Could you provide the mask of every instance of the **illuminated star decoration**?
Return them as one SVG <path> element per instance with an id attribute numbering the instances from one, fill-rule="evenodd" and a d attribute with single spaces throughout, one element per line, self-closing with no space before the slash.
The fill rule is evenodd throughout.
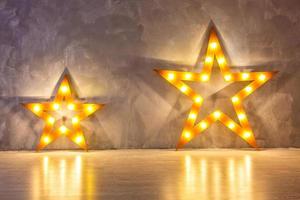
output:
<path id="1" fill-rule="evenodd" d="M 209 35 L 209 39 L 206 53 L 203 68 L 200 73 L 165 70 L 155 70 L 165 79 L 193 101 L 193 103 L 179 140 L 175 149 L 181 148 L 190 141 L 197 135 L 203 132 L 215 122 L 219 121 L 243 139 L 252 147 L 258 148 L 255 138 L 242 103 L 245 98 L 261 86 L 271 79 L 276 72 L 232 72 L 228 65 L 217 34 L 214 28 L 211 28 Z M 250 83 L 230 98 L 237 116 L 238 122 L 235 121 L 223 112 L 217 109 L 196 124 L 195 123 L 199 113 L 200 108 L 204 101 L 203 97 L 184 82 L 185 81 L 206 82 L 210 79 L 213 65 L 215 58 L 225 82 L 232 83 L 242 81 L 250 82 Z"/>
<path id="2" fill-rule="evenodd" d="M 36 115 L 44 120 L 45 124 L 39 143 L 37 146 L 37 150 L 41 150 L 61 136 L 64 136 L 68 138 L 82 149 L 86 150 L 88 149 L 86 141 L 82 130 L 80 126 L 80 121 L 86 118 L 95 112 L 99 109 L 104 106 L 103 104 L 87 103 L 83 103 L 79 101 L 76 97 L 75 93 L 72 88 L 70 80 L 68 76 L 65 74 L 59 86 L 53 101 L 37 103 L 27 103 L 23 105 L 31 111 Z"/>

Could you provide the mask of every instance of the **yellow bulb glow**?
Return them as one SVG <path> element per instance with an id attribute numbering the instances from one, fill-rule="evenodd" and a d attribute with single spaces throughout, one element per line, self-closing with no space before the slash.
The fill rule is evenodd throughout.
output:
<path id="1" fill-rule="evenodd" d="M 55 103 L 54 102 L 53 107 L 54 110 L 58 110 L 60 107 L 61 106 L 57 103 Z"/>
<path id="2" fill-rule="evenodd" d="M 93 112 L 94 110 L 94 106 L 90 105 L 88 106 L 87 107 L 87 111 L 89 112 Z"/>
<path id="3" fill-rule="evenodd" d="M 41 111 L 41 106 L 39 105 L 34 105 L 33 109 L 34 113 L 35 111 L 36 113 Z"/>
<path id="4" fill-rule="evenodd" d="M 69 110 L 74 110 L 75 106 L 73 103 L 69 103 L 67 107 L 68 107 Z"/>
<path id="5" fill-rule="evenodd" d="M 218 45 L 217 42 L 212 42 L 210 45 L 210 46 L 212 49 L 216 49 Z"/>
<path id="6" fill-rule="evenodd" d="M 185 139 L 190 139 L 191 137 L 191 133 L 188 131 L 187 130 L 184 134 Z"/>
<path id="7" fill-rule="evenodd" d="M 248 93 L 252 91 L 252 87 L 251 86 L 247 86 L 245 89 L 247 93 L 248 91 Z"/>
<path id="8" fill-rule="evenodd" d="M 234 103 L 238 103 L 239 102 L 239 98 L 235 96 L 233 97 L 232 98 L 232 102 Z"/>
<path id="9" fill-rule="evenodd" d="M 265 81 L 266 79 L 266 75 L 262 74 L 260 75 L 259 76 L 259 80 L 261 81 Z"/>
<path id="10" fill-rule="evenodd" d="M 215 111 L 213 114 L 216 119 L 219 119 L 221 115 L 221 112 L 219 111 Z"/>
<path id="11" fill-rule="evenodd" d="M 242 113 L 240 113 L 239 115 L 238 113 L 238 117 L 240 120 L 244 120 L 246 117 L 246 115 Z"/>
<path id="12" fill-rule="evenodd" d="M 197 96 L 195 99 L 196 104 L 197 103 L 201 103 L 203 100 L 204 99 L 200 96 Z"/>
<path id="13" fill-rule="evenodd" d="M 209 78 L 210 77 L 206 74 L 202 74 L 201 77 L 202 82 L 203 81 L 207 81 Z"/>
<path id="14" fill-rule="evenodd" d="M 221 65 L 225 63 L 225 59 L 226 58 L 222 57 L 218 59 L 218 63 Z"/>
<path id="15" fill-rule="evenodd" d="M 48 143 L 50 142 L 50 138 L 48 136 L 44 136 L 43 141 L 43 142 L 47 144 Z"/>
<path id="16" fill-rule="evenodd" d="M 224 77 L 226 81 L 228 81 L 232 80 L 232 75 L 228 74 L 227 73 Z"/>
<path id="17" fill-rule="evenodd" d="M 205 58 L 205 62 L 208 63 L 212 63 L 213 59 L 212 57 L 208 56 Z"/>
<path id="18" fill-rule="evenodd" d="M 68 87 L 66 85 L 62 85 L 61 87 L 61 91 L 64 93 L 66 93 L 68 91 Z"/>
<path id="19" fill-rule="evenodd" d="M 235 128 L 235 124 L 232 122 L 231 121 L 228 125 L 228 126 L 230 129 L 234 129 Z"/>
<path id="20" fill-rule="evenodd" d="M 78 117 L 73 117 L 72 119 L 72 123 L 75 124 L 77 124 L 79 121 Z"/>
<path id="21" fill-rule="evenodd" d="M 246 139 L 250 138 L 251 134 L 251 132 L 250 131 L 246 131 L 243 133 L 243 137 Z"/>
<path id="22" fill-rule="evenodd" d="M 249 73 L 243 73 L 242 75 L 242 79 L 248 79 L 249 77 Z"/>
<path id="23" fill-rule="evenodd" d="M 83 136 L 78 136 L 75 138 L 75 142 L 78 144 L 82 143 L 83 141 Z"/>
<path id="24" fill-rule="evenodd" d="M 186 92 L 188 88 L 185 86 L 181 86 L 180 90 L 183 92 Z"/>
<path id="25" fill-rule="evenodd" d="M 60 132 L 64 134 L 65 133 L 67 132 L 67 129 L 63 124 L 59 129 Z"/>
<path id="26" fill-rule="evenodd" d="M 194 113 L 190 113 L 189 118 L 192 119 L 196 119 L 197 115 Z"/>
<path id="27" fill-rule="evenodd" d="M 186 73 L 185 75 L 185 79 L 191 79 L 192 75 L 191 73 Z"/>
<path id="28" fill-rule="evenodd" d="M 175 78 L 175 74 L 173 73 L 168 73 L 167 78 L 169 80 L 174 80 Z"/>
<path id="29" fill-rule="evenodd" d="M 206 129 L 208 125 L 207 123 L 203 121 L 204 122 L 200 122 L 200 126 L 202 129 Z"/>
<path id="30" fill-rule="evenodd" d="M 53 124 L 55 122 L 55 118 L 51 117 L 49 117 L 47 121 L 49 122 L 47 123 Z"/>

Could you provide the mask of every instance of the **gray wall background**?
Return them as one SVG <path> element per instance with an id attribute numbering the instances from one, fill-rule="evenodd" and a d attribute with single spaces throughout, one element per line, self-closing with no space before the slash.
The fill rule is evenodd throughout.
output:
<path id="1" fill-rule="evenodd" d="M 174 148 L 180 135 L 191 101 L 154 72 L 153 68 L 164 68 L 182 70 L 190 70 L 196 62 L 208 24 L 212 19 L 219 31 L 231 60 L 232 65 L 245 69 L 252 69 L 260 71 L 273 69 L 281 71 L 274 79 L 251 95 L 244 103 L 258 143 L 262 147 L 300 147 L 300 95 L 299 91 L 300 83 L 300 1 L 295 0 L 112 0 L 0 0 L 0 149 L 34 149 L 42 130 L 43 122 L 21 106 L 20 103 L 40 98 L 48 99 L 66 66 L 69 70 L 78 90 L 79 95 L 93 101 L 105 102 L 107 105 L 95 115 L 82 123 L 90 149 L 131 148 Z M 241 139 L 220 124 L 216 124 L 186 147 L 202 148 L 223 147 L 249 147 Z M 62 137 L 56 142 L 50 145 L 49 149 L 77 148 Z M 212 108 L 216 105 L 216 101 L 208 98 L 208 102 Z"/>

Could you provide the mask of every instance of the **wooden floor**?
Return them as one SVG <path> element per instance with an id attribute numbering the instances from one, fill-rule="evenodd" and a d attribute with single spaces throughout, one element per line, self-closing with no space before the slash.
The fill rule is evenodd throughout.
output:
<path id="1" fill-rule="evenodd" d="M 261 151 L 243 150 L 193 150 L 189 151 L 157 150 L 116 150 L 108 151 L 77 152 L 59 151 L 37 153 L 31 152 L 0 152 L 0 200 L 11 199 L 24 200 L 28 199 L 41 200 L 51 199 L 55 200 L 66 199 L 75 200 L 92 199 L 145 200 L 154 200 L 158 199 L 167 200 L 211 199 L 250 200 L 277 200 L 300 199 L 300 150 L 265 150 Z"/>

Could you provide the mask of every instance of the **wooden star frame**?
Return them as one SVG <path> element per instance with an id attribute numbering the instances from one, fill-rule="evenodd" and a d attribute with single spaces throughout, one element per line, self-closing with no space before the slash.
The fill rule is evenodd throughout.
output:
<path id="1" fill-rule="evenodd" d="M 68 75 L 65 75 L 62 80 L 59 86 L 55 96 L 54 100 L 50 102 L 30 103 L 23 104 L 24 106 L 36 115 L 44 120 L 45 124 L 39 143 L 36 148 L 38 150 L 44 149 L 48 145 L 54 141 L 61 136 L 65 136 L 81 148 L 87 150 L 88 148 L 83 132 L 80 125 L 80 121 L 86 118 L 95 112 L 99 109 L 104 106 L 103 104 L 89 103 L 83 103 L 76 99 L 75 98 L 75 93 L 72 87 Z M 64 113 L 67 112 L 71 112 L 71 116 L 65 116 Z"/>
<path id="2" fill-rule="evenodd" d="M 252 147 L 258 147 L 244 108 L 242 104 L 243 100 L 273 77 L 276 72 L 232 72 L 228 64 L 221 46 L 216 30 L 212 27 L 209 33 L 209 39 L 202 72 L 198 73 L 194 72 L 187 72 L 167 70 L 155 70 L 166 80 L 178 89 L 185 95 L 192 99 L 193 103 L 179 140 L 175 149 L 181 148 L 190 141 L 197 135 L 203 132 L 215 122 L 219 121 L 243 139 Z M 223 112 L 219 110 L 216 110 L 207 116 L 197 124 L 195 123 L 204 99 L 201 95 L 197 93 L 183 81 L 207 82 L 210 79 L 213 65 L 215 58 L 225 81 L 230 83 L 242 81 L 250 82 L 247 86 L 240 90 L 235 95 L 230 98 L 238 118 L 238 122 L 235 121 Z"/>

